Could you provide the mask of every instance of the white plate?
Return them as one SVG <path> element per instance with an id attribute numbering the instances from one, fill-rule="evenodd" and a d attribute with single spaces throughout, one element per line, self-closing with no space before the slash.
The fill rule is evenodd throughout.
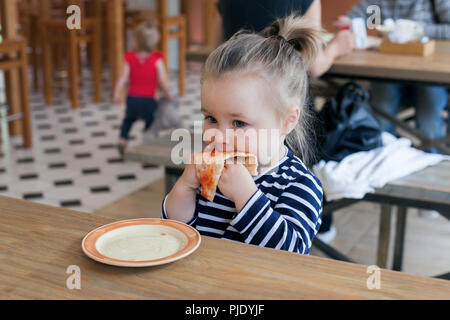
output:
<path id="1" fill-rule="evenodd" d="M 134 267 L 151 266 L 172 262 L 187 256 L 196 250 L 200 244 L 201 238 L 197 230 L 183 223 L 173 220 L 144 218 L 144 219 L 123 220 L 102 226 L 90 232 L 82 241 L 82 249 L 87 256 L 97 261 L 108 264 L 118 266 Z"/>

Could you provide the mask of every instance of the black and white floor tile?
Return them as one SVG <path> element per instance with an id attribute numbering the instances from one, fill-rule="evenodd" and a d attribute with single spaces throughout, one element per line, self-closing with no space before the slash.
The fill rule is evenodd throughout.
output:
<path id="1" fill-rule="evenodd" d="M 105 102 L 98 104 L 92 103 L 92 81 L 89 76 L 83 74 L 83 86 L 80 94 L 81 106 L 79 110 L 72 110 L 65 92 L 56 93 L 55 101 L 52 106 L 46 106 L 41 92 L 32 92 L 31 97 L 33 136 L 33 148 L 25 150 L 22 146 L 22 137 L 14 137 L 2 142 L 0 152 L 0 195 L 24 199 L 41 203 L 89 212 L 93 212 L 155 181 L 163 176 L 162 168 L 135 162 L 126 162 L 121 159 L 116 148 L 125 107 Z M 189 62 L 186 83 L 186 95 L 180 98 L 181 103 L 180 112 L 185 128 L 192 128 L 195 120 L 201 120 L 200 107 L 200 74 L 201 64 Z M 140 121 L 134 124 L 131 133 L 130 147 L 142 143 L 144 122 Z M 111 91 L 108 74 L 105 70 L 102 95 L 104 101 L 110 101 Z M 176 95 L 177 89 L 177 77 L 174 73 L 171 77 L 171 91 Z"/>

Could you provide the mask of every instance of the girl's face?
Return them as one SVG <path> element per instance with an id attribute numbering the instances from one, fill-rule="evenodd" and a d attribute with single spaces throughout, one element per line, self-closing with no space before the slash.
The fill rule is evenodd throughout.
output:
<path id="1" fill-rule="evenodd" d="M 261 167 L 267 167 L 284 157 L 284 131 L 282 122 L 274 107 L 273 91 L 263 79 L 249 74 L 232 73 L 216 78 L 207 78 L 203 83 L 201 96 L 202 110 L 204 117 L 203 138 L 208 144 L 212 143 L 216 151 L 234 151 L 249 152 L 255 154 Z"/>

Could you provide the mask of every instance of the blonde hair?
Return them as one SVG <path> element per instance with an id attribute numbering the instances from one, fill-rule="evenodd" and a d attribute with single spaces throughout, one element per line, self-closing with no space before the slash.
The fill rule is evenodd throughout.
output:
<path id="1" fill-rule="evenodd" d="M 137 46 L 136 50 L 139 51 L 150 52 L 156 49 L 160 39 L 160 35 L 156 23 L 153 21 L 142 22 L 135 30 L 134 33 L 134 38 Z"/>
<path id="2" fill-rule="evenodd" d="M 310 136 L 314 133 L 311 127 L 311 114 L 306 102 L 308 94 L 309 82 L 307 71 L 317 56 L 321 44 L 320 30 L 311 26 L 304 18 L 292 14 L 289 16 L 275 21 L 260 34 L 251 33 L 242 29 L 210 54 L 203 68 L 201 82 L 202 83 L 209 77 L 219 78 L 229 72 L 261 73 L 271 86 L 279 90 L 274 90 L 278 104 L 278 111 L 281 116 L 289 107 L 296 105 L 300 107 L 300 116 L 296 127 L 287 136 L 285 142 L 293 152 L 307 164 L 313 161 L 315 154 L 313 145 Z"/>

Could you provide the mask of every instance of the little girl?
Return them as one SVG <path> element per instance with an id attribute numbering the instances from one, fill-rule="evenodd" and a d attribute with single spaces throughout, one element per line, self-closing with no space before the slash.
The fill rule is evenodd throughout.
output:
<path id="1" fill-rule="evenodd" d="M 114 103 L 120 103 L 121 97 L 121 90 L 129 80 L 129 87 L 126 102 L 126 114 L 122 124 L 118 148 L 121 155 L 126 147 L 128 139 L 128 135 L 134 122 L 138 119 L 143 119 L 145 122 L 145 130 L 147 130 L 153 122 L 157 104 L 154 98 L 159 84 L 165 96 L 172 100 L 168 88 L 168 78 L 165 69 L 162 52 L 156 51 L 155 49 L 159 41 L 159 33 L 155 25 L 149 22 L 139 26 L 134 33 L 133 38 L 133 51 L 126 52 L 123 72 L 115 87 L 114 96 Z"/>
<path id="2" fill-rule="evenodd" d="M 266 37 L 259 34 L 239 32 L 215 50 L 208 58 L 203 69 L 201 101 L 204 118 L 204 132 L 211 129 L 218 133 L 207 141 L 207 150 L 250 152 L 258 156 L 259 176 L 252 177 L 242 163 L 226 163 L 218 184 L 218 190 L 212 203 L 197 193 L 200 183 L 196 175 L 195 164 L 187 164 L 182 175 L 163 202 L 162 217 L 182 221 L 194 227 L 203 235 L 232 240 L 304 254 L 309 254 L 312 241 L 321 224 L 322 202 L 322 190 L 320 181 L 308 170 L 304 163 L 308 163 L 314 154 L 307 134 L 309 130 L 308 110 L 305 103 L 308 87 L 307 67 L 314 61 L 320 42 L 319 31 L 308 26 L 301 18 L 291 16 L 278 20 L 265 30 Z M 254 135 L 246 134 L 251 131 L 277 132 L 269 138 L 255 140 Z M 248 143 L 238 146 L 235 141 L 245 134 Z"/>

